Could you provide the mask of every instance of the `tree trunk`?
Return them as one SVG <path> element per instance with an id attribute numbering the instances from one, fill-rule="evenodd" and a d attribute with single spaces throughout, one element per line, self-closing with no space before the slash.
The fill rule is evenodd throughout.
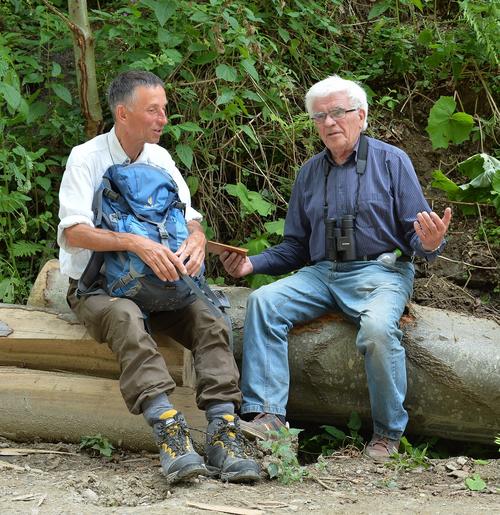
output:
<path id="1" fill-rule="evenodd" d="M 88 18 L 87 0 L 68 0 L 69 19 L 47 0 L 42 0 L 46 6 L 64 21 L 72 33 L 77 81 L 82 112 L 85 120 L 85 131 L 89 140 L 101 132 L 103 124 L 102 112 L 100 103 L 96 77 L 94 46 L 94 40 Z"/>
<path id="2" fill-rule="evenodd" d="M 491 444 L 499 429 L 500 413 L 500 350 L 498 325 L 493 321 L 466 316 L 446 311 L 411 304 L 410 314 L 402 318 L 401 325 L 404 333 L 403 344 L 407 353 L 408 392 L 405 404 L 410 416 L 408 433 L 481 442 Z M 352 411 L 359 412 L 366 430 L 371 429 L 370 408 L 363 358 L 355 349 L 356 327 L 338 315 L 331 314 L 294 329 L 289 334 L 289 358 L 291 382 L 288 417 L 293 420 L 334 425 L 346 424 Z M 68 309 L 58 298 L 57 287 L 50 291 L 50 287 L 68 281 L 59 273 L 55 259 L 42 270 L 33 288 L 30 302 L 43 302 L 46 309 L 58 306 Z M 250 290 L 245 288 L 224 288 L 225 293 L 230 297 L 236 360 L 241 363 L 242 341 L 246 301 Z M 0 349 L 4 348 L 9 340 L 21 332 L 19 325 L 11 335 L 0 339 Z M 6 309 L 0 306 L 0 320 L 6 320 Z M 70 331 L 77 331 L 80 325 L 72 325 Z M 4 360 L 0 352 L 0 365 Z"/>
<path id="3" fill-rule="evenodd" d="M 85 120 L 86 135 L 90 139 L 94 137 L 100 132 L 103 123 L 102 114 L 97 85 L 95 65 L 94 40 L 88 19 L 87 6 L 86 0 L 68 0 L 69 18 L 73 25 L 70 26 L 73 35 L 76 70 L 80 96 L 80 100 Z"/>

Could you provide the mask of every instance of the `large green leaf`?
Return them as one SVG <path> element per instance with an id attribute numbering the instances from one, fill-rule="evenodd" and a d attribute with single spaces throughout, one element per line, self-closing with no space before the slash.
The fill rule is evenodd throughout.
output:
<path id="1" fill-rule="evenodd" d="M 233 67 L 225 64 L 221 64 L 216 67 L 216 76 L 220 79 L 225 80 L 229 82 L 236 82 L 238 79 L 238 75 L 237 70 Z"/>
<path id="2" fill-rule="evenodd" d="M 447 193 L 450 199 L 455 197 L 452 196 L 455 195 L 459 188 L 457 184 L 444 175 L 441 170 L 435 170 L 432 175 L 433 179 L 431 186 Z"/>
<path id="3" fill-rule="evenodd" d="M 65 102 L 71 105 L 72 103 L 72 97 L 70 92 L 64 85 L 56 83 L 51 84 L 52 89 L 57 96 Z"/>
<path id="4" fill-rule="evenodd" d="M 257 71 L 254 65 L 255 65 L 255 61 L 251 59 L 244 59 L 241 61 L 241 65 L 248 75 L 253 78 L 256 82 L 259 82 L 259 76 Z"/>
<path id="5" fill-rule="evenodd" d="M 21 100 L 21 96 L 19 90 L 18 90 L 9 84 L 2 82 L 0 85 L 0 94 L 5 100 L 11 109 L 16 110 L 19 106 Z"/>
<path id="6" fill-rule="evenodd" d="M 444 96 L 437 101 L 432 108 L 428 120 L 428 124 L 426 129 L 431 139 L 433 148 L 448 148 L 450 142 L 457 144 L 467 140 L 473 127 L 473 119 L 471 115 L 463 112 L 459 112 L 455 113 L 456 103 L 452 97 Z"/>
<path id="7" fill-rule="evenodd" d="M 267 222 L 264 225 L 265 229 L 271 234 L 276 234 L 280 236 L 283 236 L 284 232 L 284 226 L 285 220 L 281 218 L 275 221 Z"/>
<path id="8" fill-rule="evenodd" d="M 242 204 L 245 214 L 251 214 L 256 212 L 262 216 L 268 216 L 276 207 L 264 199 L 260 193 L 248 190 L 244 184 L 239 182 L 236 184 L 229 184 L 225 186 L 226 191 L 231 195 L 237 197 Z"/>
<path id="9" fill-rule="evenodd" d="M 458 170 L 464 175 L 472 179 L 476 179 L 480 176 L 484 176 L 479 181 L 475 183 L 476 187 L 484 187 L 490 185 L 492 178 L 496 172 L 500 171 L 500 161 L 497 159 L 484 153 L 474 155 L 457 165 Z"/>
<path id="10" fill-rule="evenodd" d="M 176 2 L 172 1 L 156 0 L 141 0 L 141 3 L 151 8 L 153 11 L 161 27 L 163 27 L 168 19 L 172 16 L 175 11 L 177 7 Z"/>
<path id="11" fill-rule="evenodd" d="M 189 169 L 191 168 L 193 161 L 193 151 L 191 147 L 187 145 L 183 144 L 180 144 L 176 145 L 176 153 L 179 158 L 184 165 Z"/>

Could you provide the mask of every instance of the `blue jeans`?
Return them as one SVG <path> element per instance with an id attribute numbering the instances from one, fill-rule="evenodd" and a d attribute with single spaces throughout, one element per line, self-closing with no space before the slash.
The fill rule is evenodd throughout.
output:
<path id="1" fill-rule="evenodd" d="M 295 324 L 309 321 L 328 312 L 341 311 L 359 326 L 355 347 L 364 355 L 374 430 L 378 434 L 393 439 L 400 439 L 408 421 L 408 415 L 403 406 L 407 386 L 404 348 L 401 344 L 402 332 L 399 327 L 399 320 L 410 297 L 413 285 L 414 267 L 411 262 L 398 262 L 394 265 L 386 265 L 373 261 L 360 261 L 337 263 L 323 261 L 311 266 L 304 267 L 296 273 L 252 292 L 248 299 L 244 334 L 241 390 L 243 395 L 242 413 L 264 412 L 285 415 L 289 389 L 288 345 L 287 338 L 288 332 Z"/>

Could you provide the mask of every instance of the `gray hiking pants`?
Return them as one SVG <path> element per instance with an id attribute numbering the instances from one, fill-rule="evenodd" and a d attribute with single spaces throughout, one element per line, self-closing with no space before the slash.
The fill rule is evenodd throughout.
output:
<path id="1" fill-rule="evenodd" d="M 137 414 L 142 413 L 141 404 L 146 400 L 151 399 L 162 393 L 170 394 L 176 386 L 155 341 L 145 328 L 144 315 L 135 303 L 128 299 L 112 297 L 103 294 L 75 297 L 77 281 L 71 279 L 67 297 L 68 303 L 78 318 L 85 326 L 91 336 L 100 343 L 105 342 L 117 357 L 120 367 L 120 390 L 130 413 Z M 151 334 L 165 334 L 193 352 L 197 381 L 197 390 L 196 401 L 199 408 L 203 409 L 211 402 L 232 402 L 238 409 L 241 403 L 241 393 L 238 385 L 239 373 L 232 353 L 229 347 L 229 337 L 228 328 L 223 318 L 215 318 L 203 301 L 198 298 L 194 303 L 180 310 L 150 314 Z"/>

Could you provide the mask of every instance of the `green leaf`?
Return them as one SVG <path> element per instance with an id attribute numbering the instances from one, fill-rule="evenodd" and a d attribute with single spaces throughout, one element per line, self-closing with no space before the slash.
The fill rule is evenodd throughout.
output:
<path id="1" fill-rule="evenodd" d="M 236 82 L 238 79 L 238 75 L 237 70 L 233 67 L 225 64 L 221 64 L 216 67 L 216 76 L 220 79 L 225 80 L 229 82 Z"/>
<path id="2" fill-rule="evenodd" d="M 412 4 L 416 7 L 422 12 L 423 12 L 423 6 L 421 0 L 410 0 L 411 4 Z"/>
<path id="3" fill-rule="evenodd" d="M 184 40 L 184 35 L 173 33 L 165 29 L 160 27 L 158 30 L 158 41 L 172 48 L 177 46 L 181 44 Z"/>
<path id="4" fill-rule="evenodd" d="M 472 491 L 482 491 L 486 489 L 486 484 L 484 480 L 478 475 L 480 474 L 475 474 L 471 477 L 469 477 L 465 479 L 465 484 L 468 489 Z"/>
<path id="5" fill-rule="evenodd" d="M 255 61 L 251 59 L 244 59 L 241 61 L 241 65 L 250 77 L 251 77 L 257 82 L 259 82 L 259 76 L 257 71 L 254 65 Z"/>
<path id="6" fill-rule="evenodd" d="M 429 29 L 425 29 L 420 32 L 420 33 L 417 40 L 419 44 L 426 46 L 430 46 L 429 45 L 433 40 L 433 32 Z"/>
<path id="7" fill-rule="evenodd" d="M 56 83 L 50 84 L 50 85 L 55 94 L 62 100 L 67 103 L 71 105 L 72 103 L 72 97 L 70 92 L 64 85 Z"/>
<path id="8" fill-rule="evenodd" d="M 167 20 L 172 16 L 175 11 L 177 7 L 177 2 L 172 1 L 156 0 L 141 0 L 141 3 L 147 6 L 152 9 L 161 27 L 163 27 Z"/>
<path id="9" fill-rule="evenodd" d="M 232 184 L 225 185 L 225 189 L 229 194 L 238 198 L 242 204 L 245 214 L 251 214 L 256 212 L 262 216 L 267 216 L 276 208 L 272 204 L 265 200 L 260 193 L 248 190 L 245 185 L 241 183 L 237 183 L 236 185 Z"/>
<path id="10" fill-rule="evenodd" d="M 348 428 L 354 431 L 359 431 L 359 428 L 360 430 L 362 424 L 360 415 L 356 412 L 352 412 L 350 416 L 350 418 L 347 425 Z"/>
<path id="11" fill-rule="evenodd" d="M 62 70 L 60 65 L 56 62 L 53 62 L 52 64 L 51 77 L 58 77 L 61 73 Z"/>
<path id="12" fill-rule="evenodd" d="M 458 170 L 464 175 L 472 179 L 474 179 L 481 175 L 488 177 L 487 180 L 482 179 L 476 187 L 486 187 L 490 185 L 496 172 L 500 171 L 500 161 L 497 159 L 484 153 L 474 155 L 457 165 Z"/>
<path id="13" fill-rule="evenodd" d="M 346 438 L 346 434 L 342 431 L 335 427 L 334 426 L 324 425 L 325 426 L 321 426 L 328 434 L 332 436 L 336 439 L 339 440 L 343 440 Z"/>
<path id="14" fill-rule="evenodd" d="M 449 198 L 453 198 L 449 195 L 455 195 L 459 188 L 457 184 L 445 176 L 441 170 L 435 170 L 432 175 L 433 179 L 431 186 L 447 193 Z"/>
<path id="15" fill-rule="evenodd" d="M 275 463 L 270 463 L 267 467 L 267 471 L 271 479 L 272 479 L 278 476 L 279 472 L 279 468 L 277 464 Z"/>
<path id="16" fill-rule="evenodd" d="M 39 252 L 44 251 L 44 246 L 38 243 L 35 243 L 23 240 L 18 240 L 12 244 L 10 250 L 11 254 L 15 257 L 23 257 L 32 256 Z"/>
<path id="17" fill-rule="evenodd" d="M 278 27 L 278 33 L 282 40 L 286 43 L 290 40 L 290 36 L 289 32 L 284 29 L 280 27 L 279 29 Z"/>
<path id="18" fill-rule="evenodd" d="M 176 125 L 183 131 L 192 133 L 199 132 L 203 132 L 203 129 L 196 123 L 189 121 Z"/>
<path id="19" fill-rule="evenodd" d="M 199 55 L 193 59 L 192 60 L 193 63 L 197 65 L 201 65 L 209 63 L 213 61 L 217 58 L 219 54 L 216 52 L 206 52 L 200 55 Z"/>
<path id="20" fill-rule="evenodd" d="M 371 20 L 379 16 L 388 10 L 391 6 L 391 5 L 390 1 L 386 0 L 385 0 L 374 5 L 370 10 L 368 14 L 368 20 Z"/>
<path id="21" fill-rule="evenodd" d="M 216 105 L 224 105 L 229 103 L 233 100 L 236 95 L 236 92 L 232 90 L 226 89 L 222 91 L 222 93 L 217 97 L 216 101 Z"/>
<path id="22" fill-rule="evenodd" d="M 206 23 L 210 21 L 211 20 L 210 16 L 205 13 L 201 11 L 199 11 L 195 13 L 190 17 L 190 20 L 199 23 Z"/>
<path id="23" fill-rule="evenodd" d="M 179 158 L 186 168 L 191 169 L 192 164 L 193 160 L 193 151 L 191 147 L 187 145 L 183 144 L 177 144 L 176 147 L 176 153 Z"/>
<path id="24" fill-rule="evenodd" d="M 264 226 L 268 233 L 272 234 L 276 234 L 280 236 L 283 236 L 284 232 L 284 228 L 285 220 L 282 218 L 278 219 L 278 220 L 264 223 Z"/>
<path id="25" fill-rule="evenodd" d="M 38 176 L 37 176 L 35 180 L 36 184 L 37 184 L 42 187 L 43 190 L 48 192 L 51 186 L 51 182 L 49 178 L 48 177 Z"/>
<path id="26" fill-rule="evenodd" d="M 239 128 L 238 129 L 245 133 L 253 142 L 258 143 L 258 140 L 252 128 L 253 127 L 251 127 L 247 125 L 241 125 L 237 127 Z"/>
<path id="27" fill-rule="evenodd" d="M 8 84 L 4 82 L 0 84 L 0 94 L 4 99 L 7 103 L 11 109 L 16 110 L 19 105 L 21 100 L 21 96 L 19 90 Z"/>
<path id="28" fill-rule="evenodd" d="M 190 193 L 191 196 L 194 196 L 198 190 L 199 186 L 199 178 L 195 176 L 191 175 L 186 178 L 186 182 L 188 186 Z"/>
<path id="29" fill-rule="evenodd" d="M 453 97 L 443 96 L 435 103 L 430 112 L 426 129 L 431 139 L 433 148 L 448 148 L 450 141 L 456 144 L 463 142 L 468 138 L 473 127 L 473 119 L 471 115 L 461 112 L 455 114 L 456 103 Z"/>

